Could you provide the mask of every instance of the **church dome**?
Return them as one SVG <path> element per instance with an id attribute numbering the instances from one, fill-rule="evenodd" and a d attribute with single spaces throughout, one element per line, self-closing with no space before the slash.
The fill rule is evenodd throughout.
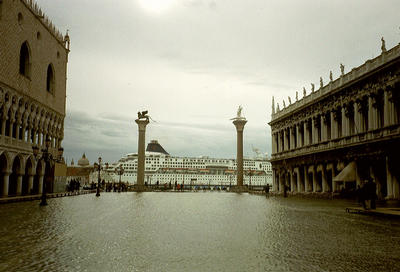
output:
<path id="1" fill-rule="evenodd" d="M 82 158 L 78 160 L 78 165 L 81 166 L 88 166 L 89 164 L 89 160 L 86 158 L 85 153 L 82 155 Z"/>

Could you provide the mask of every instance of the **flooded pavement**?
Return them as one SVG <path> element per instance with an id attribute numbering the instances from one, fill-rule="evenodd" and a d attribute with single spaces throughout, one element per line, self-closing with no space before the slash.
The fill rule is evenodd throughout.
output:
<path id="1" fill-rule="evenodd" d="M 0 206 L 0 271 L 400 271 L 400 220 L 345 213 L 344 209 L 350 203 L 342 200 L 318 200 L 271 197 L 220 192 L 198 192 L 192 193 L 104 193 L 98 198 L 93 194 L 74 197 L 49 199 L 49 206 L 39 208 L 38 201 L 8 204 Z"/>

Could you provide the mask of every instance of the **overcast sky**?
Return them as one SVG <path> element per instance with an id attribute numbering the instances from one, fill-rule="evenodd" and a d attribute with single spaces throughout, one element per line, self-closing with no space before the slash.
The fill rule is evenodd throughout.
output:
<path id="1" fill-rule="evenodd" d="M 137 152 L 137 126 L 134 122 L 138 110 L 148 110 L 155 122 L 149 124 L 146 135 L 146 142 L 156 138 L 171 155 L 190 156 L 206 155 L 216 157 L 234 158 L 236 154 L 236 130 L 229 119 L 235 116 L 239 105 L 243 105 L 243 114 L 248 120 L 244 134 L 244 153 L 249 156 L 253 155 L 252 146 L 270 154 L 271 150 L 270 122 L 272 95 L 282 107 L 282 100 L 290 96 L 294 99 L 296 90 L 302 93 L 303 85 L 310 93 L 310 83 L 318 84 L 321 75 L 326 83 L 331 69 L 335 79 L 340 72 L 339 63 L 345 64 L 345 72 L 380 54 L 380 38 L 384 35 L 388 49 L 400 42 L 400 0 L 313 0 L 292 1 L 284 0 L 94 0 L 39 0 L 39 4 L 62 32 L 70 29 L 71 47 L 68 66 L 67 91 L 67 115 L 65 121 L 65 137 L 63 144 L 68 162 L 73 158 L 76 162 L 84 151 L 91 162 L 101 155 L 105 161 L 114 162 L 126 153 Z"/>

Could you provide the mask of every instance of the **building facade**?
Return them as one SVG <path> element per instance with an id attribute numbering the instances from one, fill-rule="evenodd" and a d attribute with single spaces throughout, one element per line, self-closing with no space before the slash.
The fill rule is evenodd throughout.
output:
<path id="1" fill-rule="evenodd" d="M 399 153 L 400 147 L 400 45 L 387 51 L 382 37 L 381 54 L 376 58 L 368 60 L 362 65 L 344 74 L 344 65 L 341 65 L 341 76 L 334 81 L 330 73 L 330 82 L 324 86 L 321 78 L 320 88 L 307 95 L 304 88 L 304 96 L 300 99 L 296 96 L 296 101 L 281 109 L 273 105 L 271 122 L 272 148 L 273 187 L 275 191 L 283 191 L 285 185 L 293 192 L 303 193 L 310 192 L 320 193 L 337 192 L 341 190 L 353 190 L 367 179 L 371 179 L 377 184 L 377 194 L 379 198 L 400 199 L 399 187 L 400 175 Z"/>
<path id="2" fill-rule="evenodd" d="M 43 160 L 37 160 L 33 155 L 32 146 L 38 146 L 40 150 L 44 148 L 45 139 L 49 138 L 51 142 L 49 151 L 55 158 L 63 140 L 66 94 L 66 79 L 69 48 L 70 43 L 68 34 L 63 36 L 33 0 L 0 0 L 0 193 L 1 197 L 37 193 L 41 193 L 43 183 L 45 174 L 45 166 Z M 53 167 L 52 172 L 54 183 L 54 176 L 60 167 Z M 48 191 L 53 191 L 53 183 L 47 185 Z"/>
<path id="3" fill-rule="evenodd" d="M 145 168 L 145 181 L 149 184 L 154 184 L 158 182 L 161 184 L 169 183 L 173 184 L 176 182 L 180 184 L 224 186 L 236 185 L 236 159 L 211 158 L 206 156 L 198 157 L 188 157 L 170 156 L 156 140 L 152 140 L 148 145 L 146 149 Z M 257 157 L 259 158 L 244 158 L 243 166 L 244 172 L 244 185 L 261 185 L 272 184 L 272 170 L 270 162 L 265 158 Z M 119 176 L 115 173 L 115 169 L 119 168 L 120 164 L 124 168 L 124 172 L 121 178 L 123 182 L 136 183 L 137 165 L 138 154 L 132 153 L 123 157 L 117 162 L 110 165 L 107 170 L 110 175 L 115 181 L 119 181 Z"/>

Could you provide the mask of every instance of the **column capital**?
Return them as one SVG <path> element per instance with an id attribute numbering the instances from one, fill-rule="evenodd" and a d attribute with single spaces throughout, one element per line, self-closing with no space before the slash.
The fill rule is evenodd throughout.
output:
<path id="1" fill-rule="evenodd" d="M 235 125 L 237 132 L 242 132 L 244 129 L 244 127 L 247 122 L 247 120 L 245 119 L 235 119 L 233 122 L 234 126 Z"/>
<path id="2" fill-rule="evenodd" d="M 149 122 L 149 120 L 145 119 L 137 119 L 134 121 L 138 124 L 139 130 L 140 131 L 145 131 L 146 129 L 146 127 Z"/>

